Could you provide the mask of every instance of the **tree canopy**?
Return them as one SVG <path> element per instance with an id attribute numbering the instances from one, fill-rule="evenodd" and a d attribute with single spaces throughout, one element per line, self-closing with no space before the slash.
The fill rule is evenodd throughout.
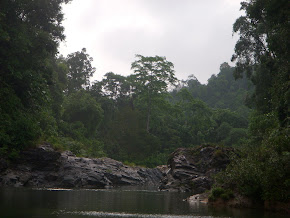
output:
<path id="1" fill-rule="evenodd" d="M 290 173 L 290 158 L 289 154 L 290 150 L 289 129 L 289 94 L 290 82 L 288 65 L 289 57 L 289 1 L 285 0 L 249 0 L 241 3 L 241 9 L 246 13 L 235 21 L 233 31 L 239 33 L 239 39 L 235 47 L 235 52 L 232 58 L 236 63 L 235 74 L 236 78 L 240 78 L 245 74 L 253 83 L 255 88 L 249 101 L 254 110 L 250 117 L 249 128 L 249 139 L 248 143 L 244 143 L 244 149 L 241 153 L 242 157 L 232 162 L 225 172 L 221 176 L 221 183 L 223 187 L 230 187 L 235 189 L 241 194 L 256 200 L 263 201 L 267 200 L 289 202 L 290 196 L 289 189 Z"/>
<path id="2" fill-rule="evenodd" d="M 167 92 L 168 86 L 170 84 L 174 84 L 176 80 L 174 73 L 174 66 L 172 62 L 167 61 L 165 57 L 156 56 L 154 57 L 145 57 L 141 55 L 136 55 L 137 60 L 132 63 L 131 68 L 133 70 L 135 75 L 133 77 L 137 92 L 142 93 L 142 97 L 146 99 L 147 107 L 147 123 L 146 128 L 149 133 L 150 125 L 150 120 L 152 105 L 152 100 L 157 97 Z"/>
<path id="3" fill-rule="evenodd" d="M 54 60 L 57 53 L 57 48 L 60 41 L 64 40 L 63 28 L 62 24 L 63 18 L 63 14 L 61 10 L 61 4 L 70 2 L 67 0 L 52 0 L 18 1 L 2 0 L 0 10 L 0 97 L 0 144 L 2 150 L 14 152 L 21 149 L 30 144 L 41 135 L 39 123 L 39 115 L 48 107 L 51 97 L 50 89 L 54 88 Z"/>
<path id="4" fill-rule="evenodd" d="M 71 93 L 82 90 L 84 88 L 89 87 L 90 83 L 90 77 L 92 77 L 96 69 L 92 67 L 91 63 L 93 60 L 86 52 L 86 48 L 82 48 L 81 52 L 75 52 L 68 55 L 66 59 L 66 63 L 68 68 L 68 72 L 67 76 L 68 84 L 67 89 L 68 93 Z"/>
<path id="5" fill-rule="evenodd" d="M 238 18 L 234 24 L 233 29 L 234 33 L 239 33 L 239 39 L 235 47 L 235 53 L 232 57 L 232 61 L 236 61 L 236 69 L 235 74 L 236 78 L 242 77 L 245 72 L 247 76 L 254 83 L 255 89 L 252 99 L 256 108 L 263 113 L 276 112 L 281 125 L 285 126 L 289 125 L 289 78 L 289 42 L 288 38 L 289 34 L 289 2 L 286 0 L 251 0 L 241 3 L 241 10 L 245 11 L 245 15 Z"/>

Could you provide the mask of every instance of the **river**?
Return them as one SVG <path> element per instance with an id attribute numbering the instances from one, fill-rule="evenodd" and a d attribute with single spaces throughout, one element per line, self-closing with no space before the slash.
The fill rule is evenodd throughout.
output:
<path id="1" fill-rule="evenodd" d="M 181 218 L 198 217 L 202 218 L 221 217 L 234 217 L 253 218 L 266 217 L 270 218 L 277 217 L 287 217 L 278 214 L 268 213 L 258 210 L 245 209 L 241 210 L 235 209 L 215 208 L 211 208 L 202 203 L 190 203 L 183 200 L 190 195 L 187 193 L 180 193 L 160 192 L 154 189 L 138 187 L 122 187 L 124 188 L 104 189 L 43 189 L 13 188 L 0 188 L 0 217 L 31 218 L 49 217 L 72 218 L 103 217 L 119 217 L 123 218 L 127 217 L 146 218 Z"/>

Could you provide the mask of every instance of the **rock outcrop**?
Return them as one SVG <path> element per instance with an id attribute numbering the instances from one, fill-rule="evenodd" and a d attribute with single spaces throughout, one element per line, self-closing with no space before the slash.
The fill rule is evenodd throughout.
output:
<path id="1" fill-rule="evenodd" d="M 29 187 L 44 187 L 48 188 L 52 187 L 67 188 L 103 188 L 122 185 L 158 185 L 162 177 L 162 172 L 158 169 L 150 169 L 139 167 L 129 167 L 118 161 L 108 158 L 89 158 L 77 157 L 72 153 L 68 151 L 61 153 L 54 150 L 48 143 L 37 148 L 31 149 L 21 152 L 19 160 L 15 163 L 8 166 L 7 165 L 4 160 L 1 160 L 0 179 L 0 186 Z"/>
<path id="2" fill-rule="evenodd" d="M 180 148 L 173 152 L 168 162 L 168 170 L 159 188 L 160 190 L 171 191 L 192 192 L 196 194 L 202 193 L 210 189 L 213 183 L 213 176 L 217 173 L 226 168 L 230 161 L 230 155 L 233 154 L 233 148 L 228 148 L 208 145 L 204 145 L 193 148 Z"/>

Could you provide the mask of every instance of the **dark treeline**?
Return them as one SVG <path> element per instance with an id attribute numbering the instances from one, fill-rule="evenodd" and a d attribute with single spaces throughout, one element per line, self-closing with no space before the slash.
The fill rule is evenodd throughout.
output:
<path id="1" fill-rule="evenodd" d="M 290 152 L 289 115 L 290 93 L 289 54 L 289 1 L 285 0 L 250 0 L 241 3 L 241 8 L 246 14 L 237 19 L 233 26 L 233 32 L 239 34 L 239 39 L 235 46 L 235 52 L 232 57 L 232 61 L 236 61 L 236 66 L 234 74 L 236 79 L 245 77 L 253 83 L 254 87 L 253 93 L 247 99 L 247 105 L 253 109 L 249 121 L 249 140 L 242 146 L 240 159 L 235 159 L 217 181 L 223 188 L 228 188 L 257 201 L 283 201 L 289 203 L 290 197 Z"/>
<path id="2" fill-rule="evenodd" d="M 212 75 L 208 80 L 208 84 L 205 85 L 200 83 L 195 77 L 194 75 L 190 75 L 186 81 L 181 81 L 180 84 L 181 87 L 186 87 L 192 96 L 201 100 L 205 102 L 209 107 L 213 108 L 228 109 L 241 115 L 245 118 L 247 118 L 250 112 L 249 102 L 250 103 L 249 99 L 252 94 L 254 90 L 253 83 L 245 77 L 238 80 L 236 80 L 233 76 L 235 69 L 234 67 L 230 67 L 228 63 L 226 61 L 220 65 L 220 72 L 216 75 Z M 173 97 L 177 94 L 179 89 L 177 89 L 172 92 Z"/>
<path id="3" fill-rule="evenodd" d="M 160 57 L 148 57 L 138 56 L 138 64 L 148 65 L 150 70 L 139 69 L 133 74 L 126 77 L 112 73 L 107 73 L 102 81 L 94 83 L 89 91 L 100 104 L 104 111 L 104 118 L 99 127 L 99 135 L 105 145 L 104 149 L 109 156 L 119 160 L 131 162 L 148 166 L 154 166 L 166 163 L 169 153 L 180 147 L 189 147 L 206 143 L 213 143 L 224 144 L 230 146 L 239 146 L 246 139 L 247 133 L 248 120 L 236 112 L 229 109 L 217 108 L 212 108 L 198 98 L 194 98 L 190 92 L 195 92 L 186 83 L 191 83 L 191 78 L 182 86 L 179 86 L 169 93 L 167 90 L 168 83 L 164 80 L 176 82 L 172 75 L 160 75 L 158 70 L 151 67 L 159 64 L 157 63 L 174 66 L 164 58 Z M 234 92 L 242 92 L 245 98 L 248 89 L 240 89 Z M 223 69 L 217 78 L 225 72 L 231 72 L 232 69 L 231 70 Z M 207 89 L 211 82 L 204 89 L 210 95 L 211 92 Z M 229 80 L 228 83 L 234 82 L 234 80 Z M 132 64 L 134 69 L 136 62 Z M 244 113 L 248 113 L 247 108 Z M 162 72 L 166 72 L 165 68 Z"/>
<path id="4" fill-rule="evenodd" d="M 0 11 L 0 156 L 13 160 L 18 157 L 19 151 L 46 141 L 52 143 L 56 149 L 64 150 L 68 149 L 80 156 L 95 157 L 107 156 L 131 164 L 145 165 L 151 167 L 166 163 L 169 154 L 177 148 L 186 147 L 209 143 L 235 147 L 239 150 L 241 159 L 233 162 L 218 182 L 224 187 L 234 189 L 245 195 L 259 199 L 289 200 L 289 151 L 289 108 L 288 35 L 289 25 L 287 21 L 288 16 L 287 1 L 263 0 L 242 3 L 242 9 L 247 13 L 237 20 L 234 26 L 234 32 L 239 32 L 240 38 L 236 45 L 233 59 L 236 63 L 236 67 L 231 67 L 226 63 L 221 64 L 219 73 L 210 78 L 207 85 L 200 84 L 194 76 L 190 76 L 186 81 L 179 81 L 175 78 L 173 63 L 160 56 L 146 57 L 137 54 L 131 65 L 133 73 L 127 77 L 110 72 L 105 75 L 102 81 L 89 82 L 96 70 L 92 65 L 92 59 L 84 48 L 65 57 L 58 55 L 58 45 L 65 38 L 63 34 L 61 4 L 70 2 L 66 0 L 54 0 L 20 1 L 2 0 Z"/>

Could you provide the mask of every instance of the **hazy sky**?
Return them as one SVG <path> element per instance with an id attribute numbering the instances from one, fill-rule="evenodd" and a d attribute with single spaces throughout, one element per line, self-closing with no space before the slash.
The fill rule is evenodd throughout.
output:
<path id="1" fill-rule="evenodd" d="M 63 24 L 65 28 L 66 42 L 61 44 L 60 53 L 64 55 L 86 48 L 89 55 L 94 59 L 93 66 L 97 69 L 93 79 L 101 80 L 104 74 L 111 71 L 117 74 L 128 75 L 132 73 L 130 69 L 132 63 L 135 59 L 135 54 L 140 54 L 144 56 L 164 56 L 175 65 L 176 77 L 180 79 L 186 79 L 190 74 L 194 74 L 200 82 L 205 83 L 212 74 L 218 74 L 220 63 L 229 62 L 238 36 L 232 37 L 232 25 L 241 14 L 239 10 L 241 0 L 73 0 L 70 4 L 63 6 L 65 20 Z"/>

